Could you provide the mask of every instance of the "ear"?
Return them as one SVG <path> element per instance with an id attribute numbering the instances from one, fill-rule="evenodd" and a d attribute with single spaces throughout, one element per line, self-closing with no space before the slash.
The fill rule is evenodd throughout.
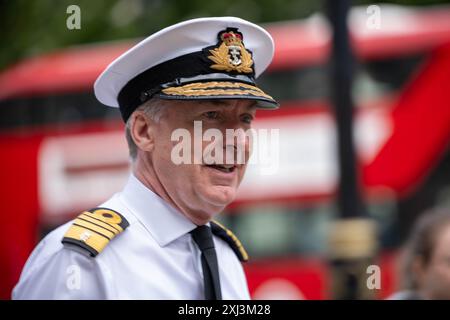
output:
<path id="1" fill-rule="evenodd" d="M 154 147 L 156 123 L 141 111 L 137 111 L 132 114 L 133 119 L 132 124 L 130 130 L 130 134 L 136 145 L 140 150 L 147 152 L 151 152 Z"/>

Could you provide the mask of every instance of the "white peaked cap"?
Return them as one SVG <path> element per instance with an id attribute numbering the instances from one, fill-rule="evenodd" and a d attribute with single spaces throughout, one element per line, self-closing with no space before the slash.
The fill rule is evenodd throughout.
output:
<path id="1" fill-rule="evenodd" d="M 201 99 L 252 99 L 257 101 L 260 108 L 277 108 L 278 104 L 273 98 L 256 86 L 255 79 L 270 65 L 274 52 L 274 42 L 269 33 L 258 25 L 236 17 L 212 17 L 188 20 L 165 28 L 146 38 L 114 60 L 97 79 L 94 85 L 95 95 L 100 102 L 108 106 L 120 108 L 125 121 L 139 105 L 154 96 L 164 99 L 196 100 Z"/>

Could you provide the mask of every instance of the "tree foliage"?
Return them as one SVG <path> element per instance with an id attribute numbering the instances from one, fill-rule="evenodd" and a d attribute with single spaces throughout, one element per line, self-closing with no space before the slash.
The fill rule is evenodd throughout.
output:
<path id="1" fill-rule="evenodd" d="M 196 17 L 209 16 L 222 16 L 226 15 L 237 16 L 259 23 L 303 18 L 323 9 L 323 1 L 303 0 L 236 0 L 216 1 L 194 0 L 65 0 L 58 1 L 54 0 L 0 0 L 0 29 L 2 33 L 2 50 L 0 50 L 0 70 L 20 59 L 73 45 L 103 41 L 146 36 L 168 25 L 184 20 Z M 66 12 L 67 7 L 74 4 L 81 8 L 81 30 L 69 30 L 66 26 L 66 19 L 70 16 Z M 423 4 L 446 2 L 450 1 L 402 0 L 397 0 L 396 3 Z M 366 4 L 374 2 L 361 0 L 353 2 Z"/>

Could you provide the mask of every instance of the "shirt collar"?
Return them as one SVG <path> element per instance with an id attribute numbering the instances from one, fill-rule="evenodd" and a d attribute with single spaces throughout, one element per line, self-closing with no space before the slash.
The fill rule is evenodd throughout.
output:
<path id="1" fill-rule="evenodd" d="M 196 228 L 197 226 L 189 220 L 180 212 L 173 207 L 147 187 L 132 174 L 131 174 L 128 181 L 121 194 L 121 196 L 127 206 L 158 243 L 162 247 L 173 241 Z"/>

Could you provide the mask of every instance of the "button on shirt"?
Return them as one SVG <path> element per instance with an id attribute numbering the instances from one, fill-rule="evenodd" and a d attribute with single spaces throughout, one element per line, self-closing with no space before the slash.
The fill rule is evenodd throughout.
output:
<path id="1" fill-rule="evenodd" d="M 203 278 L 200 251 L 189 233 L 197 226 L 145 186 L 132 174 L 123 191 L 115 195 L 100 206 L 120 212 L 128 221 L 130 225 L 125 231 L 112 240 L 96 258 L 86 256 L 72 249 L 63 246 L 61 240 L 72 222 L 70 222 L 54 230 L 41 241 L 29 258 L 22 272 L 19 282 L 13 290 L 12 299 L 204 299 Z M 250 299 L 245 276 L 240 260 L 226 242 L 214 235 L 214 242 L 217 253 L 221 286 L 223 299 Z"/>

